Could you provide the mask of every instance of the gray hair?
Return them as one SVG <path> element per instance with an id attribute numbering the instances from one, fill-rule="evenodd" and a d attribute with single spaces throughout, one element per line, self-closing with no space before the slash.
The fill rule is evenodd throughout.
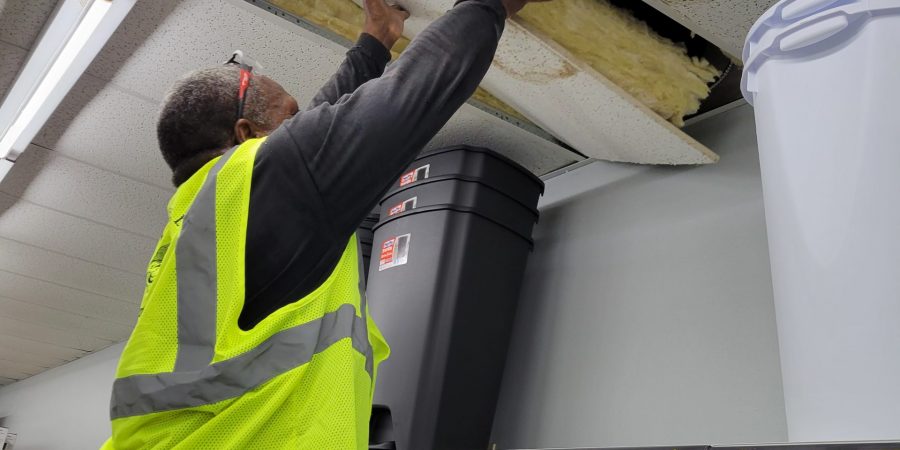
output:
<path id="1" fill-rule="evenodd" d="M 185 75 L 172 86 L 164 98 L 157 125 L 157 138 L 164 159 L 174 172 L 173 180 L 177 186 L 188 177 L 209 160 L 209 155 L 228 147 L 234 142 L 234 125 L 237 120 L 239 77 L 238 66 L 228 65 L 197 70 Z M 268 101 L 257 77 L 253 77 L 247 91 L 243 117 L 263 127 L 270 126 L 266 112 Z M 184 168 L 185 165 L 196 166 Z"/>

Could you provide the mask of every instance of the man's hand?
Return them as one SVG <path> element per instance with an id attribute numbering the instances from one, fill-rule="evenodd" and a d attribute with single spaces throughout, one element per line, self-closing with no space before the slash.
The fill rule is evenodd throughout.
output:
<path id="1" fill-rule="evenodd" d="M 522 9 L 527 3 L 535 2 L 539 2 L 550 1 L 548 0 L 501 0 L 507 12 L 507 17 L 511 17 Z"/>
<path id="2" fill-rule="evenodd" d="M 410 14 L 399 6 L 389 5 L 383 0 L 364 0 L 364 7 L 366 18 L 363 31 L 378 39 L 389 51 L 403 33 L 404 21 L 408 18 Z"/>

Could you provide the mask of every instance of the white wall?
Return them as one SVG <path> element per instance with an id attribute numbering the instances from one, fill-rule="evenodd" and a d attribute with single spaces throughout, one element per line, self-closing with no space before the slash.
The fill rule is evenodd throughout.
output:
<path id="1" fill-rule="evenodd" d="M 19 434 L 15 450 L 98 449 L 110 435 L 109 412 L 110 393 L 118 359 L 124 344 L 116 344 L 103 350 L 62 366 L 50 370 L 0 389 L 0 424 Z"/>
<path id="2" fill-rule="evenodd" d="M 720 164 L 695 168 L 642 167 L 597 162 L 549 181 L 526 278 L 494 430 L 497 448 L 590 447 L 786 441 L 786 427 L 758 161 L 752 109 L 745 106 L 700 123 L 690 132 L 722 156 Z"/>

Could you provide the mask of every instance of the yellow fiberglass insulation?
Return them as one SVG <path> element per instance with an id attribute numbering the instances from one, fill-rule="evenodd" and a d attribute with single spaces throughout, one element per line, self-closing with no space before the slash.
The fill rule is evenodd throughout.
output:
<path id="1" fill-rule="evenodd" d="M 356 40 L 363 27 L 365 18 L 362 8 L 351 0 L 268 0 L 274 5 L 297 16 L 301 17 L 318 26 L 329 30 L 352 42 Z M 473 96 L 474 99 L 483 103 L 492 108 L 524 122 L 529 122 L 521 114 L 483 89 L 479 87 Z M 392 51 L 394 60 L 406 48 L 410 41 L 402 36 L 395 45 Z"/>
<path id="2" fill-rule="evenodd" d="M 547 3 L 531 3 L 518 15 L 527 24 L 541 32 L 654 111 L 677 126 L 682 126 L 684 116 L 696 112 L 701 101 L 709 95 L 707 84 L 722 74 L 705 60 L 688 56 L 684 47 L 656 34 L 647 24 L 634 17 L 627 11 L 612 5 L 606 0 L 555 0 Z"/>

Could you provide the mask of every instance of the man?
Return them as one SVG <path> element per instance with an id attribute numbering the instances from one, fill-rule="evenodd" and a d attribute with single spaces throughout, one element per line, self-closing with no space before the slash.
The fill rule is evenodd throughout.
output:
<path id="1" fill-rule="evenodd" d="M 257 448 L 323 449 L 367 449 L 369 415 L 377 366 L 389 350 L 365 310 L 354 231 L 382 194 L 476 88 L 489 67 L 507 16 L 518 12 L 529 0 L 462 0 L 418 36 L 395 63 L 382 75 L 408 14 L 379 0 L 365 0 L 366 22 L 364 32 L 334 76 L 322 88 L 305 111 L 273 80 L 259 76 L 248 78 L 236 65 L 199 70 L 178 81 L 165 99 L 158 123 L 159 145 L 178 189 L 168 204 L 169 220 L 150 263 L 140 317 L 121 357 L 111 400 L 112 436 L 104 448 L 252 449 Z"/>

